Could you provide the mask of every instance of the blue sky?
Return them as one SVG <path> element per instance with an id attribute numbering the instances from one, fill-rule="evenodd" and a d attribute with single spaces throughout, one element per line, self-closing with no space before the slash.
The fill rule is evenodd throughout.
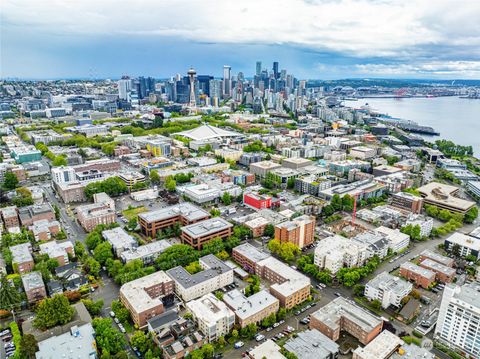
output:
<path id="1" fill-rule="evenodd" d="M 223 64 L 231 65 L 234 74 L 242 71 L 247 77 L 253 74 L 257 59 L 270 69 L 274 60 L 280 61 L 280 66 L 299 78 L 316 79 L 332 79 L 350 77 L 419 78 L 480 78 L 480 1 L 441 0 L 432 1 L 362 0 L 222 0 L 121 0 L 3 0 L 1 7 L 1 49 L 0 76 L 26 78 L 117 78 L 124 74 L 133 76 L 145 75 L 163 78 L 186 72 L 191 65 L 201 74 L 221 75 Z"/>

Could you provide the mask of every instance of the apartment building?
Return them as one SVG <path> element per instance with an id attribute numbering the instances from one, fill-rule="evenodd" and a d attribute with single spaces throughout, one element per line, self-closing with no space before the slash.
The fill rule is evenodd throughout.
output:
<path id="1" fill-rule="evenodd" d="M 480 357 L 480 303 L 478 299 L 478 295 L 480 291 L 480 283 L 474 282 L 460 286 L 449 284 L 444 289 L 437 322 L 435 330 L 435 335 L 439 337 L 441 341 L 452 347 L 457 348 L 474 358 Z"/>
<path id="2" fill-rule="evenodd" d="M 24 274 L 21 277 L 28 303 L 31 304 L 35 303 L 47 297 L 47 295 L 44 283 L 42 277 L 41 273 L 36 271 L 37 272 L 32 272 Z"/>
<path id="3" fill-rule="evenodd" d="M 115 202 L 109 195 L 104 192 L 100 192 L 102 193 L 96 193 L 93 195 L 93 199 L 94 203 L 101 203 L 106 205 L 110 208 L 115 211 Z"/>
<path id="4" fill-rule="evenodd" d="M 364 347 L 359 347 L 353 351 L 353 359 L 388 359 L 398 351 L 404 343 L 399 337 L 387 330 L 382 332 L 374 339 L 368 344 Z M 423 358 L 421 357 L 414 357 L 417 358 Z"/>
<path id="5" fill-rule="evenodd" d="M 313 358 L 318 359 L 334 359 L 338 357 L 340 348 L 335 342 L 319 331 L 314 329 L 302 331 L 297 333 L 297 335 L 292 337 L 285 343 L 284 348 L 289 352 L 295 354 L 298 359 L 309 359 Z"/>
<path id="6" fill-rule="evenodd" d="M 381 227 L 376 228 L 376 231 L 385 235 L 388 242 L 388 246 L 394 253 L 398 253 L 408 247 L 410 243 L 410 239 L 409 235 L 403 233 L 398 229 L 393 229 L 383 226 L 379 226 Z"/>
<path id="7" fill-rule="evenodd" d="M 259 161 L 261 162 L 250 163 L 249 167 L 249 171 L 253 174 L 254 174 L 259 178 L 265 178 L 268 172 L 281 167 L 281 165 L 272 161 Z"/>
<path id="8" fill-rule="evenodd" d="M 30 226 L 36 221 L 43 220 L 47 220 L 51 221 L 55 220 L 55 215 L 54 211 L 52 207 L 49 203 L 44 203 L 46 204 L 34 205 L 25 207 L 18 209 L 20 220 L 22 226 Z"/>
<path id="9" fill-rule="evenodd" d="M 76 180 L 76 174 L 74 168 L 70 166 L 60 166 L 58 167 L 53 167 L 51 170 L 51 176 L 52 180 L 55 184 L 75 182 Z"/>
<path id="10" fill-rule="evenodd" d="M 382 331 L 383 323 L 382 319 L 374 315 L 343 297 L 338 297 L 323 307 L 311 314 L 310 329 L 317 329 L 333 341 L 337 341 L 340 337 L 341 331 L 345 331 L 359 340 L 362 344 L 367 345 Z"/>
<path id="11" fill-rule="evenodd" d="M 310 295 L 310 287 L 311 283 L 309 278 L 286 264 L 270 256 L 259 262 L 256 268 L 256 274 L 262 278 L 274 284 L 270 285 L 270 293 L 280 301 L 280 306 L 286 308 L 287 310 L 307 300 Z"/>
<path id="12" fill-rule="evenodd" d="M 85 202 L 87 199 L 84 191 L 85 187 L 83 183 L 77 182 L 61 182 L 55 184 L 56 191 L 62 200 L 65 204 L 76 202 Z"/>
<path id="13" fill-rule="evenodd" d="M 83 164 L 79 165 L 73 167 L 76 172 L 81 172 L 86 171 L 95 170 L 103 172 L 113 172 L 120 171 L 121 167 L 121 164 L 119 160 L 115 160 L 108 158 L 101 158 L 103 159 L 91 160 L 87 161 Z"/>
<path id="14" fill-rule="evenodd" d="M 11 206 L 9 207 L 5 207 L 0 210 L 1 211 L 2 219 L 4 223 L 6 229 L 18 227 L 20 226 L 20 223 L 18 215 L 18 210 L 16 206 Z"/>
<path id="15" fill-rule="evenodd" d="M 186 306 L 198 326 L 198 328 L 210 342 L 216 341 L 222 336 L 226 336 L 232 329 L 235 323 L 235 314 L 225 303 L 216 298 L 215 294 L 209 293 L 200 298 L 188 302 Z"/>
<path id="16" fill-rule="evenodd" d="M 232 235 L 233 231 L 233 225 L 229 222 L 220 217 L 213 218 L 185 226 L 181 228 L 181 236 L 182 242 L 189 245 L 198 250 L 202 249 L 203 245 L 214 239 L 219 238 L 224 239 Z"/>
<path id="17" fill-rule="evenodd" d="M 102 231 L 102 236 L 105 240 L 111 244 L 114 253 L 116 257 L 120 257 L 123 252 L 137 247 L 138 245 L 137 241 L 121 227 L 117 227 L 112 229 Z"/>
<path id="18" fill-rule="evenodd" d="M 375 148 L 359 146 L 360 147 L 355 147 L 350 149 L 350 151 L 349 155 L 354 158 L 362 160 L 365 160 L 373 158 L 377 155 L 377 149 Z"/>
<path id="19" fill-rule="evenodd" d="M 392 275 L 387 272 L 382 272 L 372 279 L 366 284 L 364 293 L 366 298 L 370 300 L 378 300 L 382 303 L 382 307 L 386 309 L 390 306 L 401 307 L 401 300 L 409 294 L 413 290 L 413 285 L 409 282 L 405 281 L 398 277 Z"/>
<path id="20" fill-rule="evenodd" d="M 146 276 L 124 284 L 120 289 L 119 296 L 122 303 L 129 311 L 134 322 L 139 328 L 143 328 L 147 326 L 147 321 L 152 318 L 164 312 L 164 305 L 162 299 L 174 293 L 174 281 L 163 271 L 159 271 Z"/>
<path id="21" fill-rule="evenodd" d="M 51 238 L 59 233 L 61 229 L 59 221 L 53 220 L 54 221 L 47 220 L 40 220 L 35 222 L 28 228 L 33 234 L 36 241 L 47 241 L 51 239 Z"/>
<path id="22" fill-rule="evenodd" d="M 232 258 L 245 270 L 250 273 L 254 273 L 258 272 L 257 267 L 258 263 L 270 256 L 269 254 L 260 251 L 250 243 L 246 242 L 232 249 Z"/>
<path id="23" fill-rule="evenodd" d="M 473 237 L 459 232 L 455 232 L 445 239 L 445 250 L 451 252 L 452 252 L 454 248 L 458 248 L 459 256 L 467 256 L 471 255 L 477 258 L 480 258 L 480 238 Z"/>
<path id="24" fill-rule="evenodd" d="M 422 267 L 430 270 L 436 273 L 435 277 L 437 282 L 446 283 L 451 283 L 455 277 L 456 272 L 454 268 L 448 267 L 433 260 L 427 258 L 423 260 L 418 264 Z"/>
<path id="25" fill-rule="evenodd" d="M 135 246 L 129 249 L 122 251 L 120 256 L 121 260 L 125 263 L 135 260 L 140 260 L 147 266 L 152 265 L 161 253 L 171 246 L 171 244 L 165 240 L 159 240 L 154 242 L 149 243 L 139 246 Z"/>
<path id="26" fill-rule="evenodd" d="M 271 223 L 265 218 L 263 217 L 257 217 L 246 222 L 243 224 L 247 227 L 252 231 L 252 236 L 255 238 L 262 236 L 263 236 L 266 226 Z"/>
<path id="27" fill-rule="evenodd" d="M 142 232 L 147 236 L 155 238 L 158 231 L 164 228 L 170 227 L 177 223 L 183 225 L 189 225 L 210 218 L 210 214 L 204 210 L 188 202 L 183 203 L 153 211 L 139 214 L 138 219 Z"/>
<path id="28" fill-rule="evenodd" d="M 423 267 L 421 267 L 411 262 L 404 262 L 400 267 L 400 275 L 408 280 L 413 281 L 417 287 L 421 287 L 425 289 L 429 287 L 435 280 L 435 272 L 432 271 Z"/>
<path id="29" fill-rule="evenodd" d="M 28 242 L 9 247 L 9 249 L 12 255 L 12 262 L 13 270 L 17 273 L 21 274 L 32 271 L 34 267 L 34 261 L 32 255 L 32 245 Z"/>
<path id="30" fill-rule="evenodd" d="M 169 277 L 172 278 L 175 284 L 175 293 L 186 302 L 198 298 L 233 283 L 233 269 L 228 266 L 214 255 L 207 255 L 199 259 L 199 263 L 203 270 L 193 275 L 186 271 L 183 267 L 179 266 L 171 269 L 166 272 Z"/>
<path id="31" fill-rule="evenodd" d="M 275 238 L 281 242 L 289 242 L 295 244 L 298 248 L 303 248 L 313 243 L 314 242 L 316 221 L 314 216 L 301 215 L 303 216 L 298 217 L 293 220 L 281 223 L 275 226 Z"/>
<path id="32" fill-rule="evenodd" d="M 305 158 L 297 157 L 290 157 L 292 158 L 287 158 L 282 160 L 282 167 L 298 170 L 302 168 L 307 167 L 313 164 L 314 163 L 310 160 Z"/>
<path id="33" fill-rule="evenodd" d="M 218 188 L 212 187 L 207 184 L 202 183 L 197 185 L 189 186 L 183 189 L 183 195 L 185 196 L 195 203 L 200 204 L 211 202 L 213 202 L 221 196 L 222 192 Z"/>
<path id="34" fill-rule="evenodd" d="M 62 242 L 50 241 L 39 245 L 41 255 L 42 254 L 46 254 L 50 259 L 55 259 L 59 262 L 59 266 L 63 266 L 69 263 L 69 255 L 73 257 L 75 256 L 74 249 L 72 242 L 68 241 Z"/>
<path id="35" fill-rule="evenodd" d="M 433 218 L 422 216 L 424 215 L 416 214 L 410 214 L 407 218 L 405 225 L 419 226 L 420 228 L 420 234 L 423 238 L 430 235 L 433 228 L 433 224 L 434 224 Z"/>
<path id="36" fill-rule="evenodd" d="M 102 203 L 95 203 L 77 207 L 77 219 L 80 224 L 87 232 L 91 232 L 96 226 L 101 224 L 108 225 L 116 222 L 116 217 L 115 212 L 109 206 Z"/>
<path id="37" fill-rule="evenodd" d="M 441 264 L 447 267 L 453 267 L 456 261 L 452 258 L 444 256 L 440 254 L 427 249 L 420 253 L 419 258 L 420 262 L 426 259 L 429 259 Z"/>
<path id="38" fill-rule="evenodd" d="M 314 260 L 314 264 L 323 269 L 328 269 L 334 274 L 338 272 L 341 268 L 346 267 L 350 268 L 362 266 L 369 257 L 369 252 L 368 247 L 366 244 L 354 241 L 341 236 L 336 235 L 323 239 L 315 249 Z"/>
<path id="39" fill-rule="evenodd" d="M 279 300 L 268 292 L 267 290 L 263 290 L 248 297 L 247 297 L 237 289 L 235 289 L 224 294 L 223 300 L 229 308 L 230 308 L 234 311 L 237 323 L 241 328 L 253 323 L 258 324 L 265 318 L 277 312 L 279 308 Z"/>

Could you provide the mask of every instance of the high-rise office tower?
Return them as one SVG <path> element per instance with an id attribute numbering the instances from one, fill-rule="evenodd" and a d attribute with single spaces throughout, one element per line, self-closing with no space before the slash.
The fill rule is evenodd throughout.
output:
<path id="1" fill-rule="evenodd" d="M 260 76 L 261 75 L 262 67 L 262 63 L 261 61 L 257 61 L 256 64 L 256 76 Z"/>
<path id="2" fill-rule="evenodd" d="M 279 70 L 278 72 L 279 67 L 279 63 L 277 62 L 273 62 L 273 68 L 274 78 L 277 79 L 279 78 Z"/>
<path id="3" fill-rule="evenodd" d="M 221 88 L 221 82 L 222 81 L 213 79 L 209 81 L 209 97 L 213 99 L 215 98 L 219 99 L 220 98 L 222 93 Z"/>
<path id="4" fill-rule="evenodd" d="M 226 98 L 231 96 L 231 66 L 225 65 L 224 64 L 223 71 L 223 96 Z"/>
<path id="5" fill-rule="evenodd" d="M 480 284 L 475 282 L 458 286 L 449 284 L 445 287 L 439 312 L 435 333 L 441 340 L 468 353 L 473 357 L 477 358 L 480 357 L 480 302 L 479 300 Z"/>
<path id="6" fill-rule="evenodd" d="M 118 94 L 120 99 L 123 100 L 130 101 L 130 93 L 132 88 L 132 84 L 131 79 L 127 76 L 123 76 L 121 80 L 118 81 Z"/>
<path id="7" fill-rule="evenodd" d="M 190 69 L 187 74 L 188 74 L 190 86 L 189 102 L 189 106 L 192 107 L 196 107 L 195 85 L 195 79 L 196 71 L 192 68 L 190 68 Z"/>

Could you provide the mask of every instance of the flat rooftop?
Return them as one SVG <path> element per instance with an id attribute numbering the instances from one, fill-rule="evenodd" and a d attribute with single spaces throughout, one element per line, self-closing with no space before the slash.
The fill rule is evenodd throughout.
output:
<path id="1" fill-rule="evenodd" d="M 476 237 L 469 236 L 459 232 L 455 232 L 449 236 L 445 241 L 447 241 L 451 243 L 460 245 L 461 247 L 465 247 L 478 251 L 480 251 L 480 239 Z"/>
<path id="2" fill-rule="evenodd" d="M 369 332 L 382 323 L 381 319 L 362 308 L 342 297 L 338 297 L 325 306 L 314 312 L 311 316 L 318 320 L 333 330 L 337 330 L 341 326 L 342 318 L 347 318 L 348 320 L 353 322 L 365 332 Z"/>
<path id="3" fill-rule="evenodd" d="M 121 286 L 120 292 L 127 300 L 137 313 L 145 311 L 157 306 L 162 303 L 161 298 L 162 297 L 152 298 L 144 289 L 163 283 L 170 282 L 172 279 L 163 271 L 159 271 L 127 283 Z"/>
<path id="4" fill-rule="evenodd" d="M 252 261 L 257 263 L 269 257 L 270 255 L 266 253 L 262 252 L 248 242 L 245 242 L 245 243 L 238 246 L 233 249 L 233 250 L 237 252 L 241 255 L 247 258 Z"/>
<path id="5" fill-rule="evenodd" d="M 261 359 L 265 358 L 272 359 L 283 359 L 287 358 L 280 352 L 281 347 L 276 344 L 273 340 L 269 339 L 257 346 L 253 350 L 249 350 L 249 355 L 255 359 Z"/>
<path id="6" fill-rule="evenodd" d="M 151 222 L 160 221 L 175 217 L 180 216 L 184 217 L 188 222 L 195 221 L 210 215 L 209 213 L 199 207 L 187 202 L 171 206 L 154 211 L 144 213 L 140 213 L 138 216 L 142 219 L 147 222 Z"/>
<path id="7" fill-rule="evenodd" d="M 409 271 L 417 274 L 423 277 L 430 278 L 435 278 L 435 273 L 432 271 L 428 269 L 419 266 L 411 262 L 408 261 L 401 264 L 400 268 L 403 268 Z"/>
<path id="8" fill-rule="evenodd" d="M 404 343 L 399 337 L 387 330 L 382 332 L 367 345 L 363 348 L 359 347 L 354 351 L 354 355 L 358 355 L 362 359 L 382 359 L 387 358 L 400 347 Z"/>
<path id="9" fill-rule="evenodd" d="M 339 351 L 339 346 L 335 342 L 319 331 L 315 329 L 311 329 L 297 333 L 297 337 L 291 338 L 285 343 L 284 348 L 290 352 L 294 353 L 298 359 L 317 359 L 330 358 L 331 354 L 333 358 Z"/>
<path id="10" fill-rule="evenodd" d="M 369 281 L 367 285 L 377 289 L 381 289 L 384 291 L 392 291 L 396 293 L 402 293 L 406 291 L 412 291 L 412 284 L 409 282 L 398 277 L 392 275 L 387 272 L 382 272 Z"/>
<path id="11" fill-rule="evenodd" d="M 181 230 L 186 233 L 189 237 L 194 238 L 202 237 L 210 235 L 223 230 L 229 228 L 233 227 L 233 225 L 224 219 L 220 217 L 215 217 L 199 222 L 189 225 L 182 227 Z"/>
<path id="12" fill-rule="evenodd" d="M 453 266 L 454 262 L 454 259 L 447 257 L 429 250 L 425 250 L 419 254 L 422 256 L 429 258 L 434 261 L 449 267 Z"/>
<path id="13" fill-rule="evenodd" d="M 189 301 L 186 305 L 189 310 L 198 318 L 202 321 L 209 324 L 209 326 L 215 326 L 217 321 L 221 320 L 223 318 L 228 317 L 232 318 L 231 322 L 233 326 L 234 318 L 233 320 L 234 315 L 233 311 L 222 301 L 216 298 L 217 297 L 210 292 L 202 297 L 195 300 Z"/>
<path id="14" fill-rule="evenodd" d="M 25 291 L 27 292 L 33 289 L 42 288 L 44 287 L 44 283 L 40 272 L 31 272 L 25 274 L 21 277 Z"/>
<path id="15" fill-rule="evenodd" d="M 433 203 L 437 203 L 463 211 L 467 211 L 475 205 L 475 202 L 470 201 L 459 198 L 453 195 L 460 189 L 456 187 L 436 182 L 431 182 L 417 189 L 426 200 Z"/>
<path id="16" fill-rule="evenodd" d="M 13 263 L 22 263 L 26 262 L 33 261 L 33 258 L 31 252 L 31 245 L 28 241 L 27 243 L 24 243 L 9 247 L 13 257 Z"/>
<path id="17" fill-rule="evenodd" d="M 204 270 L 193 275 L 180 266 L 170 269 L 166 273 L 179 285 L 186 289 L 197 285 L 201 283 L 215 278 L 219 275 L 233 270 L 222 261 L 215 256 L 211 254 L 199 259 L 200 264 Z"/>
<path id="18" fill-rule="evenodd" d="M 153 242 L 149 243 L 137 247 L 133 247 L 122 252 L 121 255 L 122 259 L 126 262 L 132 261 L 136 259 L 141 259 L 151 255 L 160 253 L 164 251 L 172 245 L 165 240 L 160 240 Z"/>
<path id="19" fill-rule="evenodd" d="M 102 231 L 102 235 L 106 241 L 107 241 L 115 248 L 126 248 L 134 246 L 137 244 L 137 241 L 121 227 L 117 227 L 112 229 Z"/>
<path id="20" fill-rule="evenodd" d="M 226 293 L 225 292 L 223 299 L 226 304 L 233 309 L 238 317 L 243 320 L 250 317 L 255 314 L 260 312 L 266 308 L 279 302 L 279 300 L 272 295 L 266 290 L 263 290 L 248 297 L 247 297 L 241 292 L 237 289 L 235 289 Z"/>
<path id="21" fill-rule="evenodd" d="M 456 272 L 454 268 L 449 267 L 427 258 L 423 260 L 419 265 L 424 266 L 430 268 L 434 271 L 438 272 L 451 276 L 455 275 Z"/>

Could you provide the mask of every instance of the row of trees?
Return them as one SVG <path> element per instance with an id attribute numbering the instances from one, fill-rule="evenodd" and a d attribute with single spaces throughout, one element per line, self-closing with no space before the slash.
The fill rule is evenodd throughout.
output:
<path id="1" fill-rule="evenodd" d="M 276 239 L 274 239 L 268 242 L 268 248 L 271 252 L 287 262 L 292 262 L 299 253 L 300 255 L 300 249 L 294 244 L 290 242 L 281 242 Z"/>
<path id="2" fill-rule="evenodd" d="M 56 155 L 49 150 L 48 146 L 41 142 L 40 142 L 35 145 L 35 146 L 37 150 L 41 151 L 42 155 L 48 158 L 49 158 L 52 163 L 53 166 L 66 166 L 67 162 L 66 155 L 62 154 L 63 155 Z"/>
<path id="3" fill-rule="evenodd" d="M 93 182 L 88 184 L 85 188 L 85 193 L 86 197 L 90 200 L 92 199 L 94 194 L 104 192 L 111 196 L 118 196 L 128 192 L 128 188 L 126 184 L 118 177 L 114 176 L 106 179 L 102 181 Z"/>
<path id="4" fill-rule="evenodd" d="M 325 284 L 331 284 L 332 280 L 332 276 L 329 270 L 320 270 L 318 266 L 314 264 L 314 254 L 310 253 L 299 258 L 297 262 L 297 266 L 299 270 L 315 278 L 319 281 Z"/>
<path id="5" fill-rule="evenodd" d="M 368 260 L 366 264 L 362 267 L 342 268 L 336 273 L 336 277 L 339 282 L 340 283 L 348 287 L 352 287 L 362 279 L 374 272 L 376 268 L 380 265 L 381 261 L 378 256 L 374 256 Z"/>

